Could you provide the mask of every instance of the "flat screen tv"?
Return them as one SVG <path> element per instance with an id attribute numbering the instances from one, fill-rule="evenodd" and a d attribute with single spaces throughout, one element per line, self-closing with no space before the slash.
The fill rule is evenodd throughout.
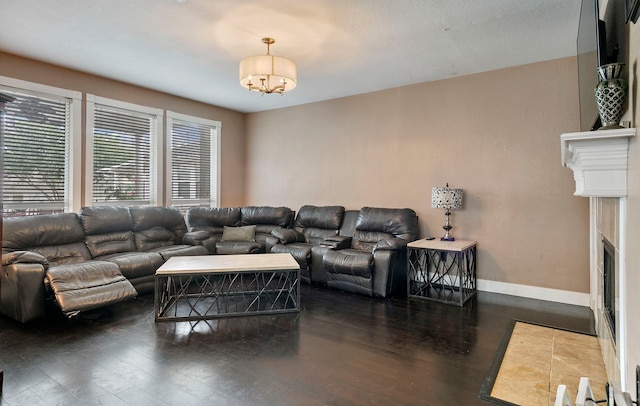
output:
<path id="1" fill-rule="evenodd" d="M 578 81 L 579 85 L 580 123 L 581 131 L 589 131 L 598 129 L 601 125 L 594 95 L 594 88 L 598 82 L 597 67 L 607 63 L 606 48 L 606 31 L 604 21 L 599 19 L 599 13 L 598 0 L 582 0 L 577 40 Z"/>

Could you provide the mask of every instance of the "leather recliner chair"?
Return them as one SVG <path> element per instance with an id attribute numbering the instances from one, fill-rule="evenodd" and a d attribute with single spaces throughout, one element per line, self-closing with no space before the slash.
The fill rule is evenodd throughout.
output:
<path id="1" fill-rule="evenodd" d="M 325 206 L 321 207 L 306 205 L 300 208 L 296 217 L 294 228 L 273 230 L 272 235 L 279 239 L 279 244 L 274 245 L 271 250 L 272 253 L 289 253 L 294 257 L 300 266 L 300 276 L 302 281 L 310 283 L 312 279 L 312 247 L 318 245 L 331 245 L 344 239 L 338 237 L 346 209 L 342 206 Z"/>
<path id="2" fill-rule="evenodd" d="M 365 207 L 360 210 L 354 235 L 349 248 L 338 250 L 328 250 L 323 257 L 323 268 L 327 275 L 327 285 L 333 288 L 373 296 L 386 297 L 391 294 L 406 294 L 406 247 L 407 243 L 416 239 L 418 228 L 417 214 L 411 209 L 394 209 Z"/>

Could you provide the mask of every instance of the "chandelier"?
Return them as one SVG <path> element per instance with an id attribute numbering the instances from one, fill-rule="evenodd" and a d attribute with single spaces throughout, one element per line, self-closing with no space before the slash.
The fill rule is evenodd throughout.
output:
<path id="1" fill-rule="evenodd" d="M 267 45 L 267 54 L 249 57 L 241 61 L 239 67 L 239 75 L 240 85 L 252 91 L 259 91 L 262 95 L 266 94 L 277 93 L 281 95 L 286 91 L 296 88 L 297 74 L 296 66 L 291 60 L 281 57 L 270 55 L 270 46 L 276 42 L 273 38 L 263 38 L 262 42 Z"/>

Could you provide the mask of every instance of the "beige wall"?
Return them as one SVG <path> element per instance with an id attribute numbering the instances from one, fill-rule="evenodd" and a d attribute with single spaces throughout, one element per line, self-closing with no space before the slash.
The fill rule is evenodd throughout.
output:
<path id="1" fill-rule="evenodd" d="M 625 286 L 626 300 L 624 304 L 626 308 L 627 343 L 626 348 L 628 357 L 626 378 L 627 388 L 635 400 L 635 366 L 640 364 L 640 320 L 638 316 L 640 312 L 640 196 L 640 147 L 638 135 L 630 140 L 629 151 L 629 158 L 627 215 L 626 268 L 628 279 Z M 640 128 L 640 99 L 639 95 L 640 65 L 640 21 L 635 24 L 628 24 L 629 40 L 628 48 L 630 53 L 627 59 L 628 63 L 630 92 L 628 102 L 628 113 L 623 119 L 631 121 L 631 127 Z"/>
<path id="2" fill-rule="evenodd" d="M 244 199 L 244 114 L 206 104 L 112 80 L 0 52 L 0 75 L 17 79 L 48 85 L 142 105 L 158 108 L 222 122 L 221 141 L 221 206 L 242 206 Z M 85 126 L 83 121 L 83 140 Z"/>
<path id="3" fill-rule="evenodd" d="M 571 170 L 561 167 L 559 134 L 579 130 L 578 92 L 576 58 L 558 60 L 282 109 L 250 114 L 247 118 L 246 204 L 287 205 L 295 210 L 304 204 L 341 204 L 351 210 L 366 206 L 414 208 L 420 218 L 420 236 L 442 236 L 443 211 L 430 208 L 431 187 L 446 185 L 464 189 L 464 208 L 453 213 L 452 220 L 454 237 L 478 240 L 478 276 L 482 279 L 580 292 L 589 292 L 588 199 L 572 196 L 575 187 Z"/>

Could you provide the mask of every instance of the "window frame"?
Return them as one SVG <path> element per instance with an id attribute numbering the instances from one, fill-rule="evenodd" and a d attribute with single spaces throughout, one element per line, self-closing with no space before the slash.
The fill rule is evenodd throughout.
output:
<path id="1" fill-rule="evenodd" d="M 208 207 L 219 207 L 220 196 L 221 138 L 221 131 L 222 123 L 219 121 L 183 114 L 171 111 L 167 111 L 166 116 L 167 123 L 166 128 L 166 140 L 167 149 L 165 157 L 165 199 L 168 205 L 173 205 L 173 153 L 172 149 L 173 129 L 174 120 L 183 121 L 201 125 L 208 126 L 213 128 L 211 135 L 210 145 L 213 153 L 210 153 L 210 195 L 207 204 Z M 201 199 L 192 199 L 195 205 L 206 203 Z"/>
<path id="2" fill-rule="evenodd" d="M 82 147 L 81 143 L 82 135 L 82 92 L 21 80 L 4 76 L 0 76 L 0 88 L 10 92 L 23 93 L 42 97 L 63 98 L 69 100 L 68 156 L 65 156 L 66 163 L 65 168 L 64 191 L 63 208 L 63 212 L 76 212 L 80 210 L 82 203 Z"/>
<path id="3" fill-rule="evenodd" d="M 96 104 L 119 109 L 128 110 L 132 112 L 151 116 L 152 120 L 150 139 L 150 191 L 149 202 L 132 200 L 125 203 L 129 206 L 158 206 L 162 200 L 160 171 L 161 159 L 163 152 L 162 138 L 163 130 L 164 110 L 94 95 L 86 94 L 86 136 L 85 173 L 85 206 L 102 205 L 107 203 L 101 202 L 93 203 L 94 139 L 94 129 Z M 114 201 L 116 205 L 122 201 Z"/>

